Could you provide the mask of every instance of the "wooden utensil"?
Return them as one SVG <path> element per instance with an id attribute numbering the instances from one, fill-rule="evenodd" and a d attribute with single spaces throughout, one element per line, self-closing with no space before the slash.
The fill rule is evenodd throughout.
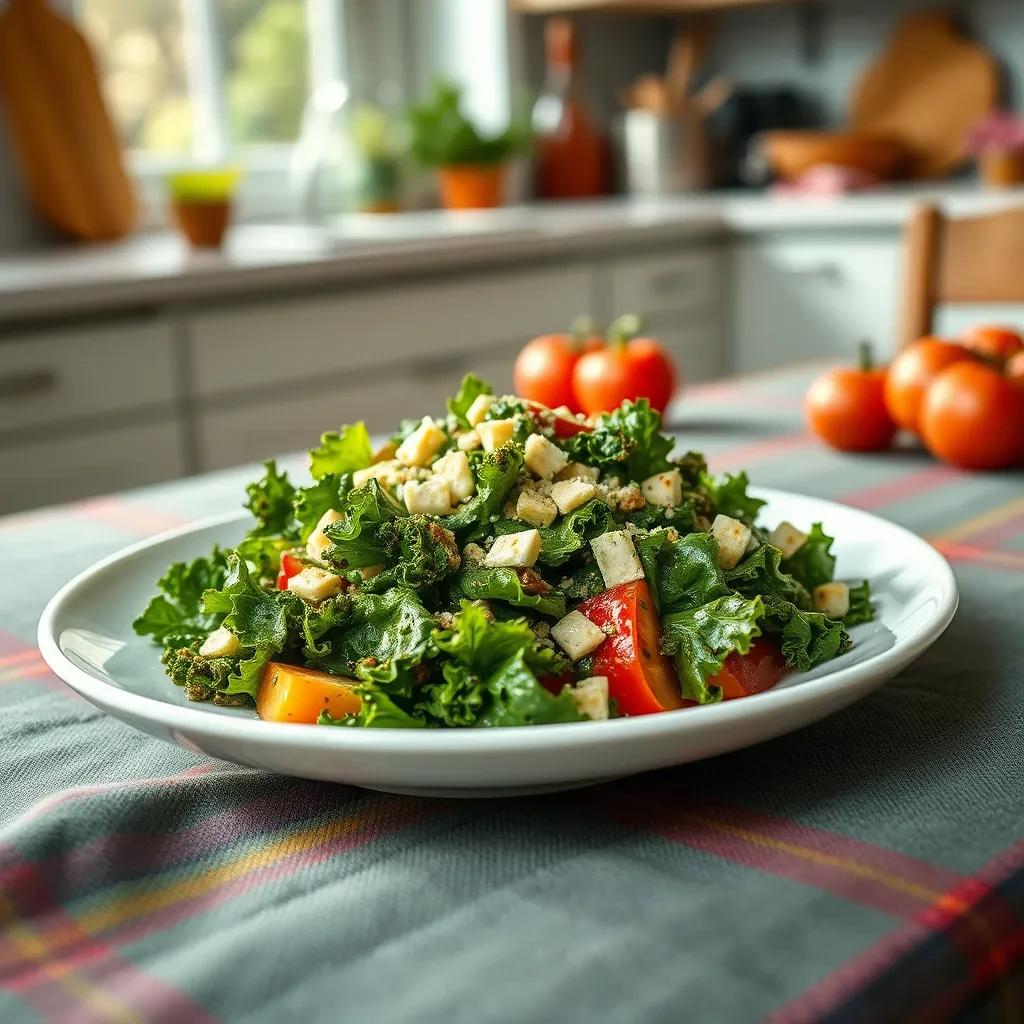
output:
<path id="1" fill-rule="evenodd" d="M 778 130 L 765 133 L 763 142 L 765 153 L 774 173 L 785 180 L 794 180 L 816 166 L 833 165 L 861 171 L 883 180 L 898 176 L 910 160 L 911 154 L 905 145 L 897 139 L 846 132 L 794 131 Z"/>
<path id="2" fill-rule="evenodd" d="M 22 167 L 24 179 L 36 209 L 47 220 L 71 236 L 90 241 L 112 239 L 125 235 L 135 226 L 136 199 L 123 162 L 121 148 L 102 97 L 97 69 L 87 42 L 69 21 L 53 12 L 43 0 L 9 0 L 0 14 L 0 97 L 5 107 L 14 149 Z"/>
<path id="3" fill-rule="evenodd" d="M 960 34 L 947 14 L 938 11 L 910 15 L 903 21 L 879 58 L 861 77 L 851 101 L 851 126 L 860 134 L 889 137 L 903 142 L 913 153 L 909 174 L 918 177 L 940 177 L 965 161 L 967 132 L 995 105 L 998 92 L 997 63 L 986 51 Z"/>

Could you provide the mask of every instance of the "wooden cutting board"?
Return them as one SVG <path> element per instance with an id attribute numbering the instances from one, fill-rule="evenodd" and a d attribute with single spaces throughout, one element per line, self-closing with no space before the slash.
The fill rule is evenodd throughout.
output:
<path id="1" fill-rule="evenodd" d="M 43 0 L 9 0 L 0 14 L 0 93 L 13 145 L 31 198 L 38 212 L 53 225 L 75 238 L 93 241 L 117 238 L 129 232 L 135 224 L 137 199 L 125 169 L 120 145 L 102 97 L 97 69 L 87 42 L 72 24 L 52 11 Z"/>
<path id="2" fill-rule="evenodd" d="M 856 132 L 890 137 L 906 144 L 915 153 L 910 172 L 913 177 L 939 177 L 957 168 L 966 158 L 966 141 L 969 131 L 994 107 L 998 94 L 998 75 L 996 62 L 986 51 L 960 34 L 949 16 L 939 11 L 911 15 L 904 19 L 876 62 L 868 68 L 857 84 L 851 103 L 851 123 Z"/>

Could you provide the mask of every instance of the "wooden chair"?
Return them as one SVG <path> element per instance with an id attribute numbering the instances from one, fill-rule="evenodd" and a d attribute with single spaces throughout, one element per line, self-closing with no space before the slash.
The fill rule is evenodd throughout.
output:
<path id="1" fill-rule="evenodd" d="M 969 218 L 949 219 L 934 205 L 923 205 L 914 212 L 905 233 L 905 256 L 903 310 L 900 338 L 901 347 L 933 331 L 935 306 L 945 303 L 1024 303 L 1024 207 Z"/>

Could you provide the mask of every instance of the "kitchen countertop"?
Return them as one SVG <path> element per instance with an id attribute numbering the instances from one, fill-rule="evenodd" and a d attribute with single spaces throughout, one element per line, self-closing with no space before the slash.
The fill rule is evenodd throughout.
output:
<path id="1" fill-rule="evenodd" d="M 956 215 L 967 215 L 1024 202 L 1024 190 L 988 194 L 971 185 L 940 188 L 903 188 L 835 198 L 798 198 L 746 193 L 719 193 L 651 199 L 611 199 L 593 203 L 523 206 L 455 214 L 431 211 L 384 216 L 348 215 L 319 226 L 296 224 L 241 225 L 233 229 L 223 252 L 191 253 L 176 234 L 169 231 L 141 234 L 111 245 L 63 247 L 0 258 L 0 320 L 46 317 L 85 310 L 113 310 L 244 293 L 253 289 L 309 287 L 512 262 L 522 258 L 572 257 L 599 248 L 780 231 L 899 230 L 916 202 L 934 200 Z"/>

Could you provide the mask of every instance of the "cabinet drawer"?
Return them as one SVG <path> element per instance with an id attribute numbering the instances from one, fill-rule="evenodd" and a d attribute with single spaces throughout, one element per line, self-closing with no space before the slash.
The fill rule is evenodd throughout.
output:
<path id="1" fill-rule="evenodd" d="M 523 342 L 532 335 L 562 325 L 590 307 L 591 274 L 584 268 L 553 268 L 548 270 L 469 277 L 454 283 L 437 282 L 394 289 L 380 288 L 328 297 L 293 300 L 197 315 L 189 325 L 197 392 L 203 396 L 234 393 L 287 381 L 311 381 L 322 375 L 356 374 L 366 369 L 477 351 L 481 348 L 507 341 Z"/>
<path id="2" fill-rule="evenodd" d="M 0 490 L 0 513 L 63 502 L 162 481 L 183 475 L 186 469 L 179 423 L 172 417 L 130 427 L 77 433 L 73 436 L 0 449 L 0 476 L 5 482 Z"/>
<path id="3" fill-rule="evenodd" d="M 836 356 L 850 358 L 859 339 L 870 339 L 883 357 L 895 348 L 899 243 L 895 233 L 891 239 L 824 239 L 768 241 L 738 245 L 734 276 L 736 369 L 744 373 L 794 361 Z"/>
<path id="4" fill-rule="evenodd" d="M 647 318 L 666 312 L 686 312 L 715 306 L 718 300 L 722 262 L 717 251 L 669 253 L 613 262 L 610 266 L 610 284 L 611 316 L 627 312 L 636 312 Z"/>
<path id="5" fill-rule="evenodd" d="M 0 431 L 54 424 L 90 415 L 107 413 L 172 402 L 176 392 L 170 325 L 148 321 L 135 324 L 96 325 L 85 328 L 9 337 L 0 341 Z"/>
<path id="6" fill-rule="evenodd" d="M 418 369 L 410 368 L 368 377 L 358 384 L 347 383 L 273 400 L 269 406 L 262 398 L 220 409 L 211 405 L 199 415 L 198 429 L 201 466 L 207 470 L 304 450 L 314 446 L 323 432 L 336 429 L 342 424 L 363 420 L 374 435 L 386 435 L 394 431 L 403 419 L 445 414 L 447 398 L 455 393 L 464 374 L 470 370 L 490 382 L 498 394 L 511 392 L 512 367 L 517 347 L 508 347 L 472 356 L 435 360 Z"/>

